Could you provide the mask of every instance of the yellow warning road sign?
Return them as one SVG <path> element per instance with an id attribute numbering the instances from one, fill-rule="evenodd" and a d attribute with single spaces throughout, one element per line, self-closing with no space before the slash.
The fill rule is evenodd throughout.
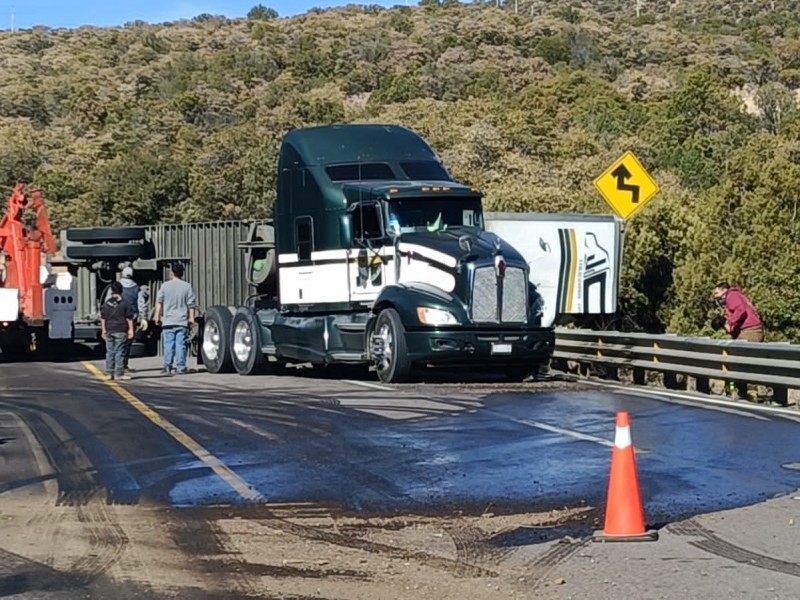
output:
<path id="1" fill-rule="evenodd" d="M 622 156 L 594 181 L 595 186 L 614 212 L 623 219 L 627 220 L 641 208 L 661 190 L 632 152 L 628 151 Z"/>

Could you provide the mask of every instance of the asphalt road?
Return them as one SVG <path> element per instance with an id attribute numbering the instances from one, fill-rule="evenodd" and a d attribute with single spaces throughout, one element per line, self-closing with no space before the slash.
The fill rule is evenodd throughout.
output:
<path id="1" fill-rule="evenodd" d="M 140 359 L 133 381 L 109 385 L 96 378 L 98 363 L 0 364 L 0 456 L 3 468 L 0 483 L 0 512 L 34 514 L 26 521 L 11 519 L 5 545 L 0 545 L 0 597 L 18 593 L 48 592 L 48 597 L 105 597 L 163 597 L 151 581 L 119 583 L 112 570 L 134 536 L 108 515 L 111 506 L 121 511 L 158 507 L 169 531 L 189 557 L 210 543 L 188 509 L 273 505 L 316 506 L 375 518 L 403 514 L 438 516 L 535 513 L 560 508 L 603 507 L 617 410 L 629 411 L 646 514 L 650 526 L 684 526 L 675 534 L 714 541 L 692 518 L 753 505 L 800 489 L 799 417 L 754 411 L 744 407 L 708 407 L 638 391 L 620 391 L 554 382 L 518 385 L 487 383 L 385 386 L 366 377 L 344 380 L 316 376 L 304 371 L 269 378 L 197 373 L 179 377 L 161 377 L 155 359 Z M 91 532 L 75 533 L 84 547 L 66 570 L 52 547 L 42 556 L 41 545 L 75 524 L 60 520 L 54 511 L 63 506 L 78 507 L 77 522 L 95 523 Z M 587 536 L 594 524 L 583 519 L 550 532 L 548 539 Z M 182 584 L 180 597 L 207 597 L 198 574 Z M 506 542 L 522 549 L 534 541 L 519 533 Z M 142 540 L 151 538 L 159 527 L 141 522 Z M 44 524 L 45 536 L 32 538 L 31 523 Z M 26 554 L 26 545 L 35 545 L 39 550 Z M 250 597 L 241 589 L 230 597 Z"/>

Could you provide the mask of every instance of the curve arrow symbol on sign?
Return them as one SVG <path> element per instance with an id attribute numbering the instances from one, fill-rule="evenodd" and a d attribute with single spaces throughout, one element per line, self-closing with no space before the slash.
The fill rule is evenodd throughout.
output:
<path id="1" fill-rule="evenodd" d="M 631 199 L 633 204 L 638 204 L 639 200 L 639 195 L 640 189 L 638 185 L 630 185 L 624 182 L 632 176 L 629 170 L 628 170 L 623 163 L 614 170 L 610 174 L 617 179 L 617 189 L 621 191 L 627 191 L 631 192 L 632 197 Z"/>

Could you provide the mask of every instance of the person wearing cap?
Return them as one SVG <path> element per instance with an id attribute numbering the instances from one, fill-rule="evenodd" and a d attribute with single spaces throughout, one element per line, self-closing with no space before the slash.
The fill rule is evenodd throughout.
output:
<path id="1" fill-rule="evenodd" d="M 114 281 L 110 286 L 110 296 L 101 309 L 101 336 L 106 344 L 106 369 L 105 378 L 112 380 L 117 379 L 126 380 L 131 377 L 123 372 L 123 367 L 124 350 L 126 342 L 132 339 L 134 335 L 133 309 L 122 296 L 123 288 L 120 281 Z"/>
<path id="2" fill-rule="evenodd" d="M 133 320 L 135 328 L 144 330 L 146 327 L 146 319 L 143 325 L 142 321 L 145 317 L 147 310 L 147 292 L 133 280 L 134 272 L 133 267 L 127 266 L 122 269 L 120 284 L 122 285 L 122 297 L 131 308 L 133 312 Z M 129 373 L 133 371 L 129 366 L 129 359 L 134 338 L 126 340 L 123 350 L 123 360 L 124 372 Z"/>
<path id="3" fill-rule="evenodd" d="M 195 324 L 196 308 L 196 295 L 191 285 L 183 280 L 184 268 L 182 264 L 176 263 L 172 265 L 170 280 L 162 284 L 157 294 L 154 321 L 162 327 L 162 341 L 164 349 L 164 359 L 162 373 L 170 375 L 173 371 L 173 359 L 175 363 L 174 369 L 176 373 L 183 374 L 187 373 L 186 360 L 186 341 L 189 327 Z"/>

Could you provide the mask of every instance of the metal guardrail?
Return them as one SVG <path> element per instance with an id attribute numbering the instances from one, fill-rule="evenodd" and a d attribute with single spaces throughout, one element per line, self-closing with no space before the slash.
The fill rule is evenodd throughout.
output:
<path id="1" fill-rule="evenodd" d="M 557 328 L 554 357 L 556 361 L 573 361 L 580 364 L 584 375 L 591 364 L 605 367 L 607 378 L 618 379 L 619 369 L 632 369 L 634 384 L 645 384 L 648 372 L 663 373 L 665 388 L 678 389 L 678 375 L 694 378 L 697 392 L 710 393 L 710 380 L 769 386 L 773 389 L 772 400 L 785 406 L 788 402 L 788 389 L 800 389 L 800 346 L 786 343 L 759 343 L 680 336 Z"/>

